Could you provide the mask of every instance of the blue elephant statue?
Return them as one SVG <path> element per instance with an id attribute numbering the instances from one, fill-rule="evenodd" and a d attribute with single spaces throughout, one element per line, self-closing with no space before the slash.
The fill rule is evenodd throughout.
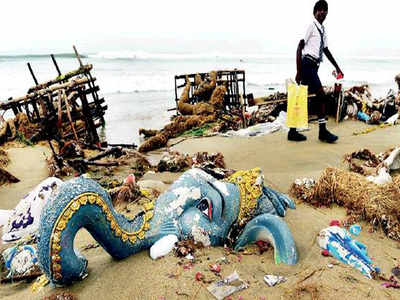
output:
<path id="1" fill-rule="evenodd" d="M 282 218 L 285 214 L 287 208 L 295 209 L 295 204 L 288 196 L 275 191 L 265 186 L 263 182 L 263 176 L 259 168 L 245 171 L 238 171 L 226 180 L 218 180 L 201 169 L 194 168 L 185 172 L 162 194 L 155 201 L 145 204 L 142 212 L 130 219 L 115 211 L 108 193 L 96 182 L 87 178 L 79 177 L 64 183 L 54 201 L 49 201 L 42 211 L 39 230 L 38 245 L 38 257 L 41 268 L 53 284 L 60 285 L 70 284 L 74 281 L 80 280 L 87 275 L 87 261 L 73 246 L 75 235 L 79 229 L 85 228 L 104 249 L 114 258 L 121 259 L 153 246 L 156 242 L 168 236 L 174 235 L 179 240 L 192 239 L 196 242 L 201 242 L 205 246 L 215 246 L 227 244 L 229 240 L 234 250 L 238 250 L 248 244 L 261 240 L 271 242 L 275 249 L 275 262 L 292 265 L 297 263 L 297 250 L 289 228 Z"/>

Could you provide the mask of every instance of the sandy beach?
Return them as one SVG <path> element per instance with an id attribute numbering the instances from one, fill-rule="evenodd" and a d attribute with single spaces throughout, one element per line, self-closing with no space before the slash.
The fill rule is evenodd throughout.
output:
<path id="1" fill-rule="evenodd" d="M 151 260 L 147 250 L 120 261 L 113 260 L 101 247 L 87 250 L 81 250 L 87 245 L 95 242 L 87 232 L 79 232 L 74 244 L 88 259 L 89 277 L 69 287 L 53 289 L 48 285 L 35 294 L 31 289 L 31 283 L 17 283 L 0 286 L 0 299 L 39 299 L 57 292 L 67 291 L 73 293 L 79 299 L 214 299 L 206 288 L 207 284 L 195 280 L 195 272 L 202 272 L 209 281 L 221 279 L 210 271 L 208 266 L 224 256 L 229 263 L 221 265 L 221 276 L 227 276 L 236 270 L 242 279 L 249 283 L 249 288 L 233 295 L 232 299 L 291 299 L 394 299 L 400 298 L 399 290 L 383 288 L 380 281 L 370 280 L 354 269 L 339 262 L 332 258 L 323 257 L 316 243 L 316 236 L 321 229 L 328 226 L 332 219 L 345 219 L 345 209 L 339 207 L 329 208 L 315 208 L 296 200 L 297 209 L 288 211 L 285 220 L 288 224 L 295 240 L 299 255 L 299 262 L 296 266 L 275 265 L 272 248 L 261 255 L 251 246 L 249 252 L 255 254 L 228 253 L 221 247 L 205 248 L 196 252 L 194 266 L 184 267 L 188 262 L 171 254 L 158 260 Z M 262 168 L 265 176 L 266 184 L 286 194 L 296 178 L 311 177 L 317 179 L 325 167 L 334 166 L 344 169 L 343 155 L 364 148 L 379 152 L 395 146 L 400 137 L 398 126 L 378 130 L 364 135 L 354 136 L 353 132 L 368 126 L 358 121 L 346 121 L 339 124 L 329 123 L 329 127 L 340 136 L 339 142 L 332 145 L 321 143 L 317 140 L 317 125 L 310 124 L 311 130 L 305 133 L 309 139 L 302 143 L 287 142 L 285 132 L 279 132 L 262 137 L 246 138 L 231 138 L 219 137 L 193 138 L 182 141 L 171 149 L 190 154 L 202 151 L 223 153 L 228 168 L 239 169 Z M 12 148 L 7 149 L 11 162 L 6 169 L 22 180 L 18 183 L 1 187 L 0 200 L 2 209 L 12 209 L 25 193 L 48 176 L 43 152 L 49 153 L 49 149 L 43 145 L 34 147 Z M 381 231 L 369 233 L 370 224 L 361 223 L 363 230 L 358 239 L 367 245 L 370 255 L 386 276 L 399 262 L 400 248 L 398 243 L 388 238 Z M 157 173 L 144 175 L 143 179 L 157 179 L 169 184 L 178 177 L 180 173 Z M 273 274 L 285 276 L 289 280 L 274 287 L 268 287 L 263 280 L 264 274 Z M 160 152 L 147 154 L 157 156 Z M 327 264 L 333 264 L 333 268 L 329 268 Z"/>

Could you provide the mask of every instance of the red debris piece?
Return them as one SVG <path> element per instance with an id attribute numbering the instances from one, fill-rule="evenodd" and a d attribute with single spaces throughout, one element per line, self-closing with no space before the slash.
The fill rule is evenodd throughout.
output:
<path id="1" fill-rule="evenodd" d="M 239 264 L 242 260 L 242 255 L 238 255 L 237 257 Z"/>
<path id="2" fill-rule="evenodd" d="M 185 264 L 184 263 L 183 268 L 185 270 L 190 270 L 193 266 L 194 265 L 190 262 L 189 262 Z"/>
<path id="3" fill-rule="evenodd" d="M 202 281 L 204 279 L 204 275 L 200 272 L 197 272 L 195 275 L 195 279 L 198 281 Z"/>
<path id="4" fill-rule="evenodd" d="M 216 273 L 220 273 L 221 271 L 221 266 L 218 264 L 210 264 L 209 267 L 212 272 Z"/>
<path id="5" fill-rule="evenodd" d="M 258 247 L 260 255 L 267 251 L 270 247 L 270 244 L 267 242 L 260 240 L 255 242 Z"/>
<path id="6" fill-rule="evenodd" d="M 321 255 L 327 257 L 328 257 L 332 256 L 327 249 L 323 249 L 325 250 L 321 251 Z"/>
<path id="7" fill-rule="evenodd" d="M 400 288 L 400 284 L 397 281 L 393 275 L 392 275 L 389 280 L 389 282 L 382 283 L 382 287 L 383 286 L 387 288 L 391 288 L 390 287 L 398 289 Z"/>
<path id="8" fill-rule="evenodd" d="M 332 219 L 329 225 L 332 226 L 339 226 L 340 227 L 341 226 L 341 222 L 338 220 L 334 219 L 333 221 Z"/>

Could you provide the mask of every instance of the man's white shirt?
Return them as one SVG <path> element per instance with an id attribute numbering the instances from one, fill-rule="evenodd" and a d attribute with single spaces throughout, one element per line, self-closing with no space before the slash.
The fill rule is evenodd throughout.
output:
<path id="1" fill-rule="evenodd" d="M 320 56 L 321 36 L 320 32 L 324 33 L 323 34 L 323 48 L 327 48 L 328 47 L 328 43 L 326 31 L 325 27 L 321 24 L 314 18 L 312 23 L 309 26 L 306 32 L 305 39 L 304 37 L 305 44 L 304 49 L 303 47 L 302 54 L 303 56 L 307 55 L 311 56 L 317 60 L 319 60 Z M 322 61 L 322 56 L 321 59 Z"/>

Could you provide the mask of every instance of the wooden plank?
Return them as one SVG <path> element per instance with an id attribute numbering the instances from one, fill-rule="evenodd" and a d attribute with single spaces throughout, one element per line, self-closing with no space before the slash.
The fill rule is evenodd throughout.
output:
<path id="1" fill-rule="evenodd" d="M 82 78 L 73 81 L 55 85 L 45 88 L 33 93 L 30 93 L 24 96 L 9 100 L 9 101 L 0 104 L 0 108 L 2 109 L 11 103 L 17 103 L 31 98 L 43 96 L 47 94 L 51 93 L 60 89 L 66 89 L 64 88 L 70 89 L 80 85 L 86 84 L 86 83 L 90 80 L 86 78 Z"/>

